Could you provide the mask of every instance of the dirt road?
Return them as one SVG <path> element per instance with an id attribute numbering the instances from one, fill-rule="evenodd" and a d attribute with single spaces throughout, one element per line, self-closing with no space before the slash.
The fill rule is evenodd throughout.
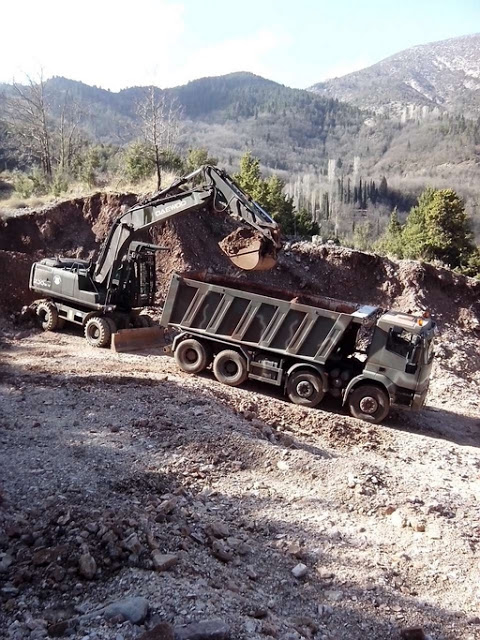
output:
<path id="1" fill-rule="evenodd" d="M 265 386 L 251 385 L 236 390 L 218 384 L 210 374 L 193 378 L 180 372 L 172 359 L 155 355 L 127 355 L 89 348 L 77 333 L 43 334 L 33 329 L 16 337 L 7 331 L 0 352 L 1 449 L 0 454 L 0 636 L 11 640 L 66 633 L 74 638 L 130 640 L 164 619 L 175 625 L 177 637 L 246 638 L 381 640 L 400 637 L 402 629 L 419 626 L 434 640 L 480 639 L 479 603 L 480 487 L 480 422 L 478 375 L 462 377 L 447 344 L 442 349 L 427 409 L 417 414 L 394 412 L 384 425 L 373 426 L 348 417 L 333 403 L 318 411 L 291 406 Z M 100 610 L 103 605 L 128 597 L 140 597 L 139 625 Z M 180 625 L 214 619 L 212 636 L 189 635 Z"/>

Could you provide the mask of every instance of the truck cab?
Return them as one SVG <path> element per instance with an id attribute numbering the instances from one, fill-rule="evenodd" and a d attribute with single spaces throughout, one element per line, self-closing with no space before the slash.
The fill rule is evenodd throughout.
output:
<path id="1" fill-rule="evenodd" d="M 362 374 L 353 380 L 345 392 L 344 400 L 356 385 L 363 382 L 374 381 L 384 386 L 389 394 L 391 405 L 405 408 L 420 409 L 424 404 L 428 389 L 433 361 L 433 339 L 436 328 L 435 322 L 428 316 L 415 316 L 396 311 L 388 311 L 378 318 L 373 332 L 373 336 L 367 352 L 367 357 Z"/>

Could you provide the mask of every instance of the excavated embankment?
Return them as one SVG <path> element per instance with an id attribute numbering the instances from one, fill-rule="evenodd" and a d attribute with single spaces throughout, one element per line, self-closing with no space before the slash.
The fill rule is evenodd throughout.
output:
<path id="1" fill-rule="evenodd" d="M 97 193 L 90 196 L 61 202 L 38 210 L 0 220 L 0 309 L 6 313 L 18 311 L 22 305 L 30 302 L 34 298 L 28 288 L 28 283 L 30 267 L 33 262 L 47 256 L 61 255 L 88 258 L 97 250 L 104 238 L 112 222 L 121 212 L 123 206 L 132 206 L 136 201 L 136 196 L 132 194 L 119 194 Z"/>
<path id="2" fill-rule="evenodd" d="M 286 243 L 275 269 L 267 272 L 243 272 L 235 268 L 219 248 L 218 243 L 237 226 L 233 220 L 215 217 L 207 213 L 189 213 L 151 231 L 152 241 L 169 249 L 158 254 L 159 300 L 165 295 L 172 272 L 189 273 L 209 272 L 272 287 L 390 307 L 412 312 L 428 309 L 444 324 L 457 324 L 467 329 L 474 329 L 480 325 L 480 282 L 459 276 L 448 270 L 412 261 L 397 262 L 375 255 L 338 247 L 316 246 L 306 242 Z M 32 298 L 28 288 L 28 274 L 31 263 L 39 258 L 57 254 L 90 258 L 101 244 L 112 222 L 121 212 L 123 206 L 130 206 L 137 200 L 133 194 L 98 194 L 63 202 L 41 210 L 0 221 L 0 304 L 3 311 L 14 312 Z"/>

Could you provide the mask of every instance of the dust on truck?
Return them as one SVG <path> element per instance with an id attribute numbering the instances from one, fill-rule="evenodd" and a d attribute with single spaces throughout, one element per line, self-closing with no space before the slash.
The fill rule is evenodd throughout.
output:
<path id="1" fill-rule="evenodd" d="M 391 407 L 419 409 L 424 405 L 432 367 L 435 323 L 430 317 L 421 317 L 390 310 L 385 312 L 376 307 L 311 296 L 295 296 L 287 292 L 276 292 L 274 297 L 257 286 L 239 284 L 213 277 L 206 281 L 173 275 L 161 318 L 161 326 L 176 329 L 172 350 L 178 366 L 187 373 L 199 373 L 211 365 L 217 381 L 236 387 L 248 379 L 265 382 L 280 388 L 293 403 L 309 407 L 318 406 L 327 394 L 339 398 L 355 417 L 379 424 L 387 416 Z M 367 340 L 369 346 L 361 346 Z"/>

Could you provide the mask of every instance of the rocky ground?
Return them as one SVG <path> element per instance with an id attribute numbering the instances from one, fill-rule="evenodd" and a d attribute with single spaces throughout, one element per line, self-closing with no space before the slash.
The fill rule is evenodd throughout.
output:
<path id="1" fill-rule="evenodd" d="M 90 348 L 74 329 L 52 334 L 12 324 L 21 305 L 29 301 L 28 272 L 33 260 L 56 253 L 88 257 L 97 249 L 111 221 L 132 197 L 94 195 L 0 222 L 0 421 L 0 639 L 17 640 L 66 636 L 86 640 L 202 640 L 277 638 L 281 640 L 372 640 L 397 639 L 472 640 L 480 637 L 480 407 L 479 283 L 431 266 L 407 261 L 396 263 L 371 254 L 288 242 L 274 271 L 247 275 L 231 269 L 216 244 L 232 227 L 228 222 L 196 214 L 166 225 L 152 240 L 171 249 L 160 254 L 159 293 L 164 293 L 172 271 L 209 271 L 301 293 L 326 295 L 410 311 L 432 309 L 440 325 L 434 374 L 426 408 L 418 413 L 393 412 L 383 425 L 373 426 L 348 417 L 333 400 L 314 411 L 291 405 L 266 385 L 250 384 L 234 389 L 217 384 L 210 372 L 196 378 L 180 372 L 173 360 L 158 353 L 130 355 Z"/>
<path id="2" fill-rule="evenodd" d="M 35 330 L 5 330 L 2 344 L 1 389 L 0 637 L 17 639 L 64 635 L 87 640 L 172 637 L 165 624 L 150 636 L 144 632 L 160 623 L 171 623 L 177 638 L 383 639 L 400 638 L 403 629 L 418 627 L 435 640 L 480 638 L 479 602 L 480 488 L 480 420 L 478 379 L 470 382 L 460 375 L 451 342 L 443 342 L 427 409 L 417 414 L 394 412 L 384 425 L 372 426 L 344 415 L 334 403 L 318 411 L 292 406 L 266 387 L 252 384 L 238 390 L 219 385 L 209 373 L 197 378 L 180 372 L 172 359 L 155 354 L 127 355 L 89 348 L 76 332 L 46 335 Z"/>

